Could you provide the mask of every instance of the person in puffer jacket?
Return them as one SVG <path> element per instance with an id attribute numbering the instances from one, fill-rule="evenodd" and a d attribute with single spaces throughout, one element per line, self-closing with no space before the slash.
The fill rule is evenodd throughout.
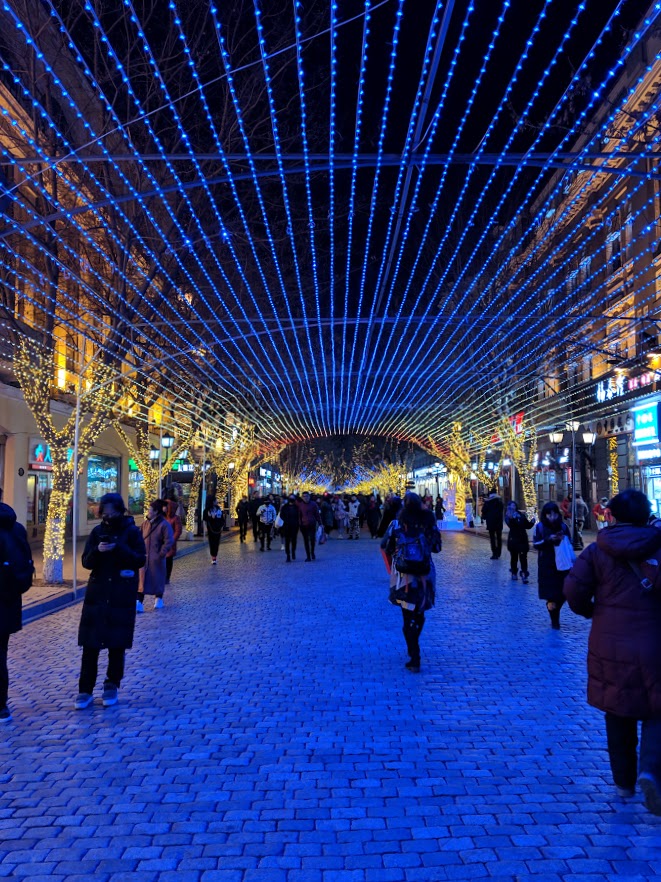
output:
<path id="1" fill-rule="evenodd" d="M 564 592 L 570 607 L 574 612 L 592 620 L 588 649 L 588 703 L 604 712 L 610 764 L 618 795 L 624 798 L 634 796 L 636 779 L 644 794 L 646 806 L 652 814 L 661 815 L 661 529 L 647 524 L 650 514 L 650 502 L 642 492 L 629 488 L 611 499 L 607 507 L 607 518 L 612 525 L 597 534 L 597 540 L 584 550 L 565 579 Z M 637 754 L 637 724 L 641 720 L 639 772 Z"/>

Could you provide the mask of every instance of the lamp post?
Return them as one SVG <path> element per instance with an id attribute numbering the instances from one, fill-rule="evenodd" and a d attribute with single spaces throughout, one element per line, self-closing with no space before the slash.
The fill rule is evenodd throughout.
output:
<path id="1" fill-rule="evenodd" d="M 175 441 L 174 437 L 167 432 L 164 435 L 161 428 L 160 435 L 160 446 L 166 451 L 164 464 L 162 462 L 159 454 L 159 496 L 163 496 L 162 477 L 162 466 L 168 462 L 171 449 Z"/>
<path id="2" fill-rule="evenodd" d="M 581 424 L 576 420 L 571 420 L 566 423 L 567 430 L 571 432 L 572 440 L 572 503 L 571 507 L 572 529 L 572 543 L 575 549 L 578 547 L 578 540 L 576 526 L 576 434 Z"/>

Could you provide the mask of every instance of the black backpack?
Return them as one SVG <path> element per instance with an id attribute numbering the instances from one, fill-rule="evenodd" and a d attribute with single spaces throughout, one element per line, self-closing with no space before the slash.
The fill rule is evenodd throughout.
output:
<path id="1" fill-rule="evenodd" d="M 11 532 L 5 529 L 0 529 L 0 595 L 6 596 L 17 593 L 23 594 L 32 587 L 34 572 L 34 566 L 29 545 L 25 536 L 15 528 Z"/>
<path id="2" fill-rule="evenodd" d="M 396 543 L 393 557 L 393 561 L 396 571 L 402 574 L 425 576 L 429 574 L 431 569 L 431 557 L 432 549 L 423 529 L 410 528 L 408 532 L 405 525 L 400 524 L 395 532 L 395 539 Z"/>

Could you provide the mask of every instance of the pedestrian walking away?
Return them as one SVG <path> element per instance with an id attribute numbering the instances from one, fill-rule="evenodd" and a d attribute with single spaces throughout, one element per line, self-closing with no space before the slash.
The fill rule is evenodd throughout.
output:
<path id="1" fill-rule="evenodd" d="M 240 543 L 245 543 L 246 541 L 248 526 L 250 519 L 250 505 L 247 496 L 243 496 L 237 505 L 236 510 L 237 522 L 239 529 Z"/>
<path id="2" fill-rule="evenodd" d="M 169 500 L 167 504 L 166 518 L 171 528 L 173 535 L 173 540 L 172 545 L 166 556 L 166 577 L 165 584 L 168 585 L 171 580 L 173 565 L 177 552 L 177 543 L 183 532 L 183 524 L 180 515 L 178 514 L 179 504 L 177 501 Z"/>
<path id="3" fill-rule="evenodd" d="M 414 493 L 407 493 L 404 498 L 404 504 L 396 519 L 392 520 L 381 543 L 382 549 L 391 560 L 391 600 L 402 607 L 403 631 L 409 658 L 405 666 L 411 673 L 419 673 L 421 669 L 420 637 L 425 623 L 425 613 L 434 606 L 436 577 L 432 554 L 441 551 L 441 536 L 438 530 L 434 510 L 423 509 L 421 497 Z"/>
<path id="4" fill-rule="evenodd" d="M 500 559 L 502 552 L 502 543 L 503 521 L 504 508 L 502 499 L 494 490 L 489 494 L 482 507 L 482 517 L 486 524 L 489 534 L 492 554 L 490 559 L 495 560 Z"/>
<path id="5" fill-rule="evenodd" d="M 259 518 L 257 513 L 263 501 L 260 497 L 259 492 L 256 491 L 250 500 L 249 505 L 249 512 L 252 528 L 254 542 L 257 543 L 259 539 Z"/>
<path id="6" fill-rule="evenodd" d="M 204 520 L 207 526 L 207 535 L 212 565 L 216 565 L 219 546 L 225 525 L 225 516 L 222 508 L 219 504 L 214 494 L 209 498 L 205 507 L 204 516 Z"/>
<path id="7" fill-rule="evenodd" d="M 281 532 L 284 537 L 286 556 L 286 562 L 290 562 L 296 560 L 297 537 L 298 539 L 300 513 L 296 498 L 293 494 L 290 494 L 287 501 L 281 508 L 279 514 L 283 524 L 281 528 Z"/>
<path id="8" fill-rule="evenodd" d="M 299 504 L 299 521 L 301 532 L 303 537 L 306 554 L 305 562 L 309 562 L 315 560 L 316 531 L 318 525 L 321 525 L 321 515 L 320 510 L 316 502 L 310 496 L 308 492 L 302 493 L 302 500 Z"/>
<path id="9" fill-rule="evenodd" d="M 0 502 L 0 723 L 9 722 L 12 718 L 8 703 L 9 682 L 8 667 L 8 648 L 10 635 L 22 630 L 22 596 L 32 585 L 34 568 L 31 551 L 25 528 L 18 523 L 15 511 L 8 505 Z"/>
<path id="10" fill-rule="evenodd" d="M 151 502 L 147 517 L 143 522 L 141 529 L 146 549 L 146 564 L 140 569 L 139 578 L 139 588 L 136 605 L 137 612 L 144 612 L 144 595 L 151 595 L 155 596 L 154 607 L 155 611 L 164 607 L 163 598 L 167 572 L 167 557 L 174 543 L 173 532 L 165 516 L 166 504 L 164 500 L 158 499 Z"/>
<path id="11" fill-rule="evenodd" d="M 647 524 L 651 509 L 648 498 L 640 491 L 628 488 L 607 503 L 612 525 L 598 533 L 596 541 L 583 551 L 565 580 L 564 591 L 572 611 L 592 621 L 588 645 L 588 703 L 604 712 L 610 766 L 618 795 L 623 798 L 633 797 L 637 781 L 643 793 L 647 810 L 661 816 L 661 638 L 661 529 Z M 639 761 L 637 755 L 639 720 L 641 724 Z"/>
<path id="12" fill-rule="evenodd" d="M 527 557 L 529 549 L 528 531 L 535 525 L 535 518 L 529 519 L 525 513 L 518 510 L 516 502 L 512 501 L 508 505 L 505 520 L 509 530 L 507 545 L 510 556 L 510 567 L 512 580 L 516 581 L 520 572 L 523 583 L 527 585 L 529 578 L 528 561 Z"/>
<path id="13" fill-rule="evenodd" d="M 79 692 L 74 704 L 75 709 L 84 709 L 92 704 L 98 669 L 99 654 L 102 649 L 108 649 L 108 665 L 104 683 L 102 700 L 104 707 L 115 705 L 118 700 L 118 691 L 124 676 L 126 650 L 132 647 L 136 614 L 136 603 L 139 581 L 139 571 L 146 563 L 146 550 L 143 536 L 132 517 L 126 515 L 123 499 L 119 494 L 111 493 L 101 497 L 99 511 L 102 521 L 89 535 L 82 557 L 82 565 L 91 571 L 85 593 L 78 634 L 78 644 L 83 648 L 79 684 Z"/>
<path id="14" fill-rule="evenodd" d="M 551 622 L 551 627 L 555 630 L 560 629 L 560 612 L 565 600 L 563 592 L 563 581 L 569 569 L 558 569 L 556 559 L 556 549 L 565 537 L 571 542 L 568 526 L 563 523 L 560 510 L 556 502 L 547 502 L 542 509 L 539 521 L 533 530 L 533 544 L 538 552 L 538 597 L 545 601 Z"/>

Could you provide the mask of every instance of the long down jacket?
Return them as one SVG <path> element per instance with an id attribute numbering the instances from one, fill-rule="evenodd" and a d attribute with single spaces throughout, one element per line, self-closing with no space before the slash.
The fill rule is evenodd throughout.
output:
<path id="1" fill-rule="evenodd" d="M 136 613 L 136 601 L 138 586 L 138 573 L 146 558 L 145 545 L 140 529 L 136 526 L 132 517 L 124 516 L 115 529 L 102 524 L 97 525 L 89 535 L 82 558 L 83 567 L 92 571 L 86 589 L 78 635 L 79 646 L 93 648 L 130 648 L 132 644 Z M 109 533 L 116 546 L 112 551 L 103 552 L 98 551 L 99 542 Z"/>
<path id="2" fill-rule="evenodd" d="M 645 563 L 649 559 L 661 563 L 661 529 L 619 524 L 598 532 L 597 541 L 584 550 L 565 579 L 564 592 L 571 608 L 576 613 L 592 620 L 588 649 L 588 702 L 600 710 L 620 716 L 641 719 L 661 717 L 661 567 Z M 632 559 L 644 573 L 655 573 L 656 583 L 651 591 L 644 591 L 639 577 L 628 564 Z"/>
<path id="3" fill-rule="evenodd" d="M 146 550 L 146 564 L 139 572 L 139 590 L 147 595 L 163 596 L 166 579 L 166 561 L 174 542 L 173 531 L 165 516 L 159 515 L 153 520 L 145 518 L 141 528 Z"/>
<path id="4" fill-rule="evenodd" d="M 22 627 L 22 594 L 31 587 L 34 568 L 30 549 L 25 528 L 17 522 L 14 510 L 4 503 L 0 503 L 0 566 L 7 562 L 7 572 L 0 572 L 0 634 L 6 635 L 18 632 Z"/>

